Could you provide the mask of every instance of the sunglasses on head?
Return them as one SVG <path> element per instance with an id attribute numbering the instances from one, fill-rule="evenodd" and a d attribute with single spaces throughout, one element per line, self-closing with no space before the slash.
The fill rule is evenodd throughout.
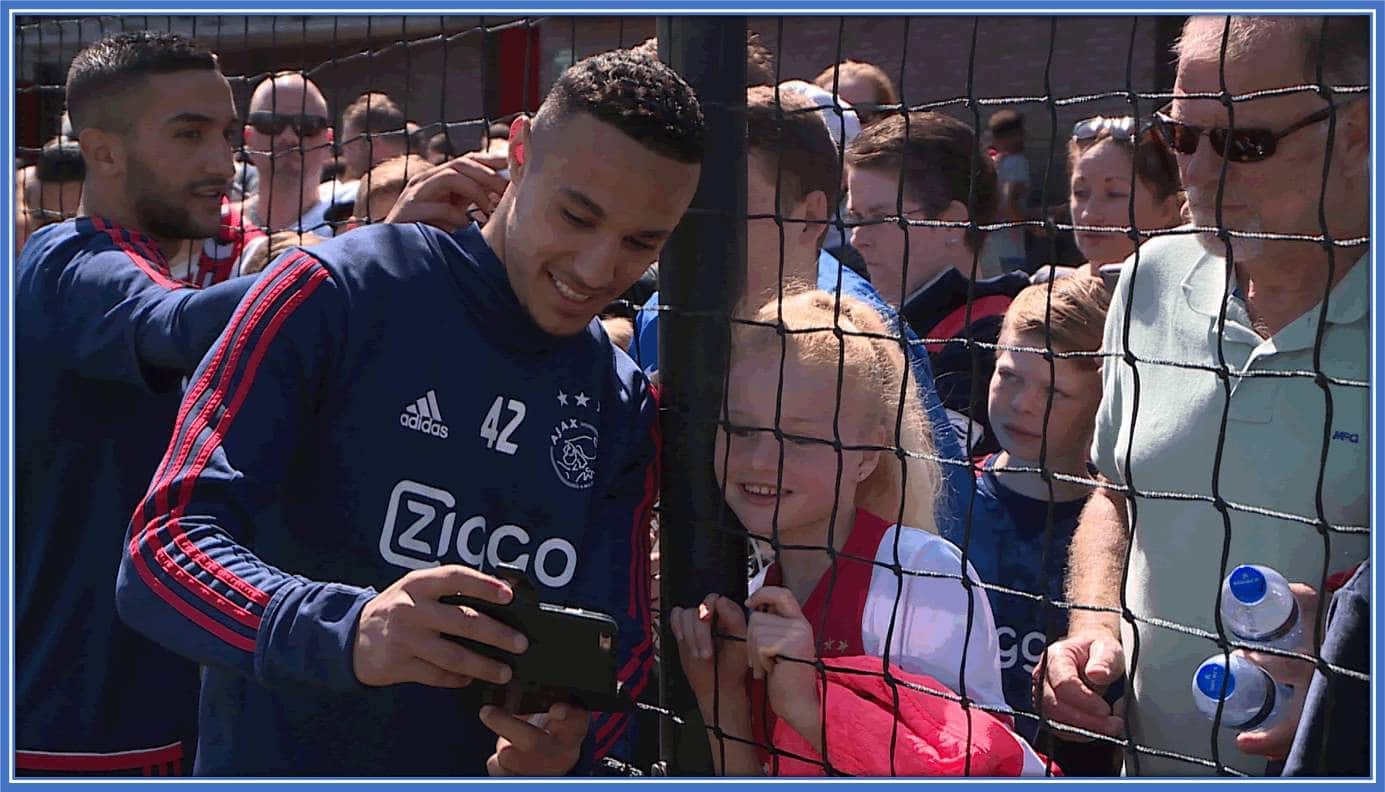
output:
<path id="1" fill-rule="evenodd" d="M 248 113 L 247 123 L 258 132 L 267 135 L 278 135 L 291 126 L 299 137 L 311 137 L 319 134 L 327 128 L 329 122 L 327 118 L 315 115 L 283 114 L 265 111 Z"/>
<path id="2" fill-rule="evenodd" d="M 1277 132 L 1262 128 L 1207 128 L 1181 123 L 1167 115 L 1170 105 L 1154 113 L 1154 123 L 1156 131 L 1169 147 L 1179 154 L 1192 155 L 1197 150 L 1201 137 L 1205 134 L 1217 155 L 1226 158 L 1229 162 L 1246 163 L 1265 161 L 1275 153 L 1278 141 L 1295 132 L 1326 120 L 1332 115 L 1333 108 L 1325 108 L 1309 115 Z"/>
<path id="3" fill-rule="evenodd" d="M 1132 116 L 1108 117 L 1098 115 L 1078 121 L 1073 127 L 1072 138 L 1080 142 L 1093 140 L 1099 137 L 1104 132 L 1113 138 L 1123 141 L 1129 141 L 1149 128 L 1148 122 L 1138 124 Z"/>

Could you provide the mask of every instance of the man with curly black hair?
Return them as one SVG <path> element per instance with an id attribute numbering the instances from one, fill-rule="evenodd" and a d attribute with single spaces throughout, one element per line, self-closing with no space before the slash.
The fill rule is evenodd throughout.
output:
<path id="1" fill-rule="evenodd" d="M 510 668 L 443 637 L 464 637 L 519 654 L 529 646 L 523 635 L 467 607 L 442 605 L 440 596 L 460 593 L 503 605 L 514 593 L 489 573 L 502 563 L 523 568 L 541 599 L 608 613 L 619 625 L 617 668 L 624 693 L 637 698 L 648 680 L 653 654 L 649 612 L 649 521 L 658 486 L 656 403 L 638 367 L 609 341 L 595 315 L 641 275 L 677 225 L 695 193 L 704 146 L 704 122 L 695 94 L 674 72 L 656 61 L 624 50 L 579 61 L 558 80 L 531 123 L 517 121 L 511 131 L 508 182 L 476 159 L 454 160 L 414 179 L 388 219 L 311 248 L 287 253 L 263 275 L 191 383 L 167 455 L 130 527 L 117 590 L 120 612 L 133 626 L 205 666 L 197 774 L 381 775 L 556 774 L 580 772 L 602 756 L 623 754 L 630 717 L 557 704 L 539 719 L 524 720 L 495 707 L 469 708 L 444 689 L 509 680 Z M 484 228 L 465 223 L 468 205 L 490 216 Z"/>

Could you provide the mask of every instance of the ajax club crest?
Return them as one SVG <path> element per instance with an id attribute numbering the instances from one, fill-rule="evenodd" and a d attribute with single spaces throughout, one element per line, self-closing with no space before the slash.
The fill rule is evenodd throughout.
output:
<path id="1" fill-rule="evenodd" d="M 593 425 L 578 418 L 567 418 L 560 421 L 550 435 L 550 457 L 557 476 L 566 485 L 574 489 L 590 489 L 595 482 L 599 432 Z M 578 405 L 585 406 L 590 399 L 579 393 Z M 560 394 L 559 401 L 566 406 L 567 401 L 566 394 Z"/>

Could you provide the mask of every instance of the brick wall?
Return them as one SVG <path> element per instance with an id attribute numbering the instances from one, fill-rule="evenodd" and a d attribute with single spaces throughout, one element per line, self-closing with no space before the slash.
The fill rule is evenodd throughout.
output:
<path id="1" fill-rule="evenodd" d="M 1156 65 L 1157 20 L 1151 17 L 1109 16 L 990 16 L 978 18 L 969 16 L 857 17 L 802 16 L 798 17 L 752 17 L 747 24 L 775 54 L 781 79 L 811 79 L 836 60 L 840 40 L 841 57 L 873 62 L 886 71 L 902 90 L 903 100 L 914 106 L 966 97 L 968 72 L 973 73 L 972 96 L 985 98 L 1044 95 L 1045 66 L 1052 42 L 1053 56 L 1048 78 L 1056 99 L 1127 90 L 1127 63 L 1131 74 L 1130 87 L 1138 93 L 1170 89 L 1157 83 L 1166 77 Z M 1098 113 L 1127 114 L 1129 107 L 1123 97 L 1107 97 L 1056 107 L 1056 126 L 1045 103 L 1036 101 L 1009 105 L 1025 115 L 1033 185 L 1040 191 L 1047 163 L 1051 163 L 1050 203 L 1066 197 L 1065 143 L 1075 121 Z M 571 61 L 574 39 L 578 58 L 619 45 L 632 46 L 654 32 L 654 18 L 626 18 L 623 24 L 607 18 L 563 18 L 543 27 L 544 87 Z M 974 125 L 974 114 L 961 102 L 938 108 Z M 981 127 L 998 106 L 978 106 Z M 970 56 L 974 26 L 977 40 L 974 62 Z M 1147 101 L 1140 106 L 1143 114 L 1153 109 Z"/>
<path id="2" fill-rule="evenodd" d="M 747 23 L 775 53 L 781 77 L 810 79 L 837 59 L 839 44 L 842 57 L 875 62 L 896 80 L 906 101 L 914 106 L 966 97 L 968 72 L 973 74 L 972 94 L 981 98 L 1042 95 L 1051 34 L 1053 57 L 1049 76 L 1055 98 L 1125 90 L 1128 62 L 1134 90 L 1151 92 L 1165 76 L 1156 63 L 1158 17 L 1064 16 L 1058 18 L 1027 16 L 969 16 L 752 17 Z M 419 124 L 481 118 L 487 107 L 487 80 L 499 79 L 477 26 L 503 24 L 506 19 L 450 16 L 372 17 L 367 28 L 365 17 L 250 17 L 197 17 L 196 36 L 218 49 L 227 75 L 255 75 L 283 68 L 309 68 L 336 115 L 363 90 L 381 90 L 396 98 Z M 655 16 L 567 16 L 538 19 L 540 96 L 572 60 L 617 46 L 634 46 L 655 33 Z M 1042 184 L 1047 163 L 1052 165 L 1050 194 L 1061 198 L 1066 192 L 1062 146 L 1074 120 L 1099 112 L 1125 112 L 1125 101 L 1114 96 L 1056 108 L 1056 127 L 1042 101 L 1013 105 L 1026 116 L 1034 185 Z M 78 45 L 121 26 L 117 17 L 98 24 L 65 24 L 62 38 L 54 26 L 22 38 L 16 76 L 58 83 Z M 126 17 L 125 26 L 194 32 L 193 17 Z M 54 133 L 60 96 L 46 96 L 39 125 L 46 137 Z M 479 134 L 479 124 L 453 127 L 454 144 L 467 147 Z M 252 85 L 244 78 L 231 81 L 242 110 Z M 972 112 L 960 102 L 939 108 L 974 124 Z M 996 106 L 980 106 L 981 124 Z M 412 41 L 407 47 L 389 45 L 400 38 Z M 17 119 L 25 129 L 33 128 L 32 119 Z M 974 60 L 971 45 L 974 26 L 977 40 Z"/>

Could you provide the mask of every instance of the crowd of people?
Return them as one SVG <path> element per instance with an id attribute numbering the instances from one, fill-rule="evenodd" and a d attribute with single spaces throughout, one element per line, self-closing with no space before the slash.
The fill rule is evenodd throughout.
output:
<path id="1" fill-rule="evenodd" d="M 564 72 L 535 112 L 492 125 L 459 157 L 446 133 L 425 138 L 388 94 L 364 93 L 333 122 L 320 88 L 298 71 L 268 75 L 240 114 L 213 52 L 173 33 L 117 33 L 81 50 L 67 72 L 64 132 L 16 175 L 16 767 L 19 775 L 557 775 L 597 773 L 604 760 L 651 764 L 635 703 L 653 688 L 661 613 L 695 700 L 713 771 L 725 775 L 1367 775 L 1369 768 L 1369 94 L 1272 89 L 1369 83 L 1367 17 L 1189 17 L 1177 45 L 1174 99 L 1147 118 L 1098 114 L 1076 123 L 1067 145 L 1071 228 L 1082 262 L 1037 265 L 1022 113 L 997 110 L 981 131 L 947 114 L 907 109 L 881 68 L 851 60 L 779 86 L 758 36 L 747 41 L 745 280 L 730 315 L 731 353 L 712 469 L 755 561 L 746 601 L 712 589 L 696 602 L 659 602 L 655 514 L 661 476 L 680 476 L 659 453 L 659 326 L 676 306 L 656 292 L 658 254 L 695 198 L 712 113 L 649 42 L 584 58 Z M 528 717 L 448 691 L 512 679 L 512 666 L 449 636 L 520 656 L 530 638 L 477 608 L 439 602 L 457 593 L 503 607 L 517 594 L 496 569 L 518 566 L 545 601 L 611 616 L 625 711 L 588 712 L 568 700 Z M 1287 653 L 1234 638 L 1217 615 L 1225 573 L 1242 562 L 1272 566 L 1292 581 L 1304 640 Z M 1261 727 L 1221 731 L 1193 705 L 1188 682 L 1205 656 L 1234 651 L 1263 667 L 1286 697 Z M 1258 97 L 1225 107 L 1220 92 Z"/>

